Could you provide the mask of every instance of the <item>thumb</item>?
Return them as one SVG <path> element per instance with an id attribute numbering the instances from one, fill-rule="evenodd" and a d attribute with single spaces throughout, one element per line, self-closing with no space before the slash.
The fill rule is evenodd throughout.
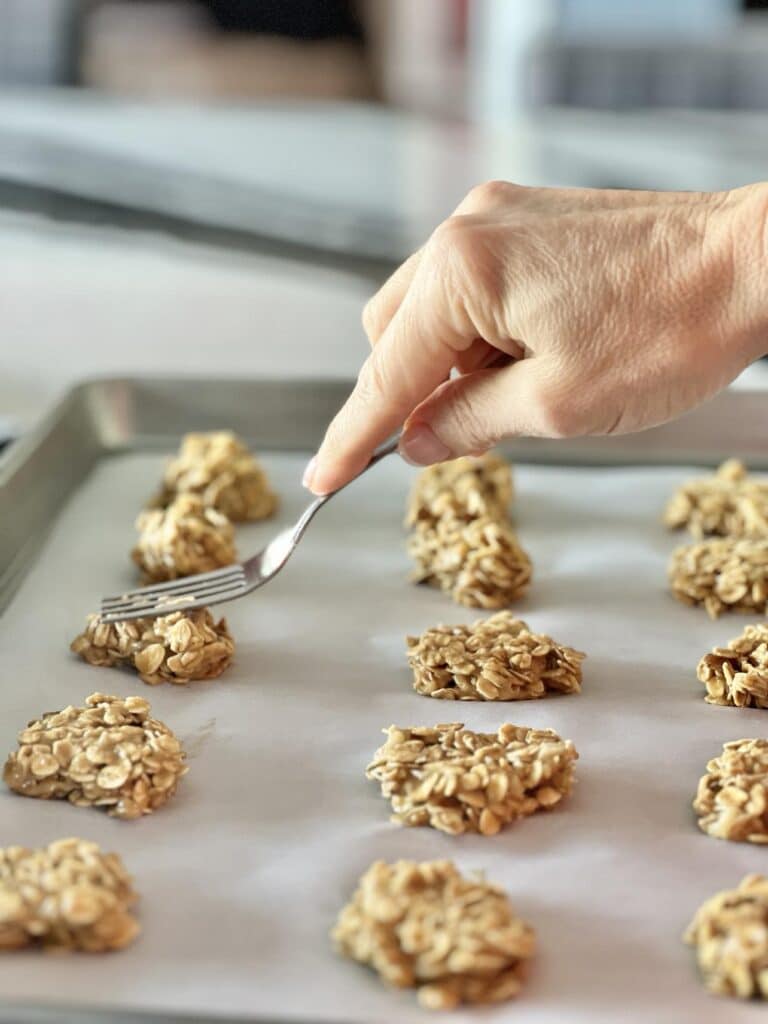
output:
<path id="1" fill-rule="evenodd" d="M 549 434 L 542 411 L 542 390 L 536 359 L 524 359 L 503 368 L 480 370 L 445 382 L 414 410 L 406 424 L 400 444 L 400 454 L 412 464 L 425 465 L 466 454 L 479 454 L 494 446 L 501 438 L 521 435 L 540 436 Z"/>

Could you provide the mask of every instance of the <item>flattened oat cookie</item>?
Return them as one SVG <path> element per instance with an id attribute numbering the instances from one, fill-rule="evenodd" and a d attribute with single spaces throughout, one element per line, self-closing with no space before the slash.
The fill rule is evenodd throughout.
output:
<path id="1" fill-rule="evenodd" d="M 9 754 L 2 777 L 10 789 L 24 796 L 45 799 L 65 799 L 79 807 L 102 807 L 112 816 L 128 820 L 152 813 L 172 797 L 182 776 L 186 774 L 185 755 L 179 740 L 165 724 L 150 717 L 150 703 L 139 697 L 122 698 L 95 693 L 87 698 L 84 707 L 69 706 L 60 711 L 48 713 L 30 722 L 18 736 L 19 750 Z"/>
<path id="2" fill-rule="evenodd" d="M 712 704 L 745 707 L 768 708 L 768 624 L 748 625 L 739 637 L 732 640 L 724 647 L 716 647 L 699 662 L 696 675 L 706 688 L 705 700 Z"/>
<path id="3" fill-rule="evenodd" d="M 461 722 L 427 727 L 388 727 L 386 743 L 378 749 L 366 773 L 368 778 L 379 781 L 383 796 L 390 800 L 393 811 L 392 821 L 409 826 L 429 826 L 454 835 L 475 831 L 487 836 L 494 835 L 505 825 L 539 810 L 552 808 L 571 792 L 573 784 L 573 766 L 578 756 L 572 742 L 563 740 L 552 730 L 504 724 L 495 733 L 478 733 L 464 727 Z"/>
<path id="4" fill-rule="evenodd" d="M 224 618 L 216 622 L 207 608 L 179 611 L 163 616 L 105 624 L 96 613 L 88 617 L 86 628 L 71 644 L 71 650 L 90 664 L 97 666 L 129 666 L 134 668 L 145 683 L 155 685 L 165 682 L 182 685 L 194 680 L 212 679 L 221 675 L 231 663 L 234 655 L 234 643 Z"/>
<path id="5" fill-rule="evenodd" d="M 716 618 L 725 611 L 768 614 L 768 540 L 753 540 L 725 538 L 705 541 L 698 544 L 680 547 L 673 553 L 668 570 L 672 592 L 677 599 L 686 604 L 703 606 L 711 618 Z"/>
<path id="6" fill-rule="evenodd" d="M 427 630 L 422 635 L 407 637 L 408 659 L 414 675 L 414 689 L 423 695 L 448 700 L 524 700 L 544 697 L 550 693 L 577 693 L 581 690 L 583 653 L 557 643 L 548 636 L 531 632 L 526 623 L 505 611 L 469 625 L 439 626 Z"/>
<path id="7" fill-rule="evenodd" d="M 701 830 L 715 838 L 764 844 L 768 843 L 768 739 L 742 739 L 724 744 L 722 753 L 708 762 L 706 774 L 701 778 L 693 805 Z"/>

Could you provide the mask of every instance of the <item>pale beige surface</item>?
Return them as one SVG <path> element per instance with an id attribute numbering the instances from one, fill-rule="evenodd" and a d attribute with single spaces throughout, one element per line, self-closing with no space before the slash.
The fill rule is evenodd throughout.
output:
<path id="1" fill-rule="evenodd" d="M 386 992 L 373 975 L 333 955 L 326 933 L 371 860 L 453 858 L 462 871 L 480 868 L 508 891 L 516 911 L 536 929 L 540 951 L 518 1002 L 494 1012 L 452 1015 L 451 1024 L 504 1021 L 545 1024 L 758 1024 L 765 1008 L 707 997 L 681 933 L 702 901 L 765 865 L 765 851 L 751 844 L 719 842 L 699 832 L 690 804 L 707 760 L 728 740 L 766 732 L 765 711 L 712 707 L 703 702 L 695 671 L 701 653 L 740 631 L 746 620 L 737 615 L 712 623 L 702 611 L 678 605 L 666 592 L 665 563 L 674 541 L 658 519 L 667 496 L 696 469 L 580 471 L 519 467 L 517 525 L 537 567 L 530 593 L 515 609 L 532 627 L 588 652 L 582 694 L 510 705 L 462 703 L 461 716 L 471 729 L 490 732 L 508 717 L 522 725 L 553 728 L 579 749 L 575 793 L 560 806 L 490 838 L 445 836 L 431 829 L 399 829 L 387 821 L 387 806 L 363 773 L 384 726 L 396 721 L 429 725 L 446 718 L 446 707 L 412 692 L 403 637 L 464 613 L 432 588 L 409 587 L 400 525 L 411 472 L 390 458 L 319 514 L 291 565 L 262 593 L 226 609 L 238 647 L 235 665 L 217 681 L 152 690 L 153 713 L 177 733 L 189 753 L 190 773 L 162 814 L 129 824 L 0 791 L 2 835 L 36 845 L 75 831 L 121 853 L 140 890 L 141 939 L 95 967 L 88 959 L 51 960 L 31 953 L 0 959 L 0 1001 L 57 992 L 67 999 L 203 1011 L 270 1013 L 350 1024 L 414 1024 L 435 1018 L 415 1007 L 412 994 Z M 3 684 L 0 749 L 13 749 L 18 722 L 103 687 L 121 695 L 149 692 L 134 675 L 92 668 L 67 653 L 67 644 L 97 597 L 133 580 L 128 558 L 135 505 L 156 483 L 162 460 L 130 457 L 99 470 L 64 512 L 42 558 L 0 621 L 0 674 Z M 264 460 L 284 503 L 278 522 L 288 522 L 306 500 L 297 483 L 303 456 Z M 274 530 L 275 522 L 243 527 L 238 542 L 245 552 Z M 47 588 L 43 614 L 31 612 Z"/>

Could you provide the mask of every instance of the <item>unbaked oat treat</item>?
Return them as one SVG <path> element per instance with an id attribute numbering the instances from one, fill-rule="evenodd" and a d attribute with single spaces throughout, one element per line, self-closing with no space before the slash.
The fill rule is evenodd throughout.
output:
<path id="1" fill-rule="evenodd" d="M 134 668 L 145 683 L 155 685 L 165 682 L 183 685 L 191 681 L 218 678 L 231 663 L 234 653 L 234 643 L 224 618 L 216 622 L 207 608 L 186 611 L 177 611 L 165 616 L 105 624 L 96 613 L 88 617 L 86 628 L 71 644 L 71 650 L 93 666 L 129 666 Z"/>
<path id="2" fill-rule="evenodd" d="M 408 527 L 423 519 L 439 520 L 449 509 L 452 514 L 472 518 L 486 515 L 496 518 L 506 518 L 514 493 L 511 466 L 505 461 L 491 452 L 478 457 L 462 457 L 428 467 L 418 475 L 410 496 L 406 520 Z"/>
<path id="3" fill-rule="evenodd" d="M 414 862 L 404 860 L 389 864 L 378 860 L 364 873 L 349 904 L 343 908 L 331 935 L 339 953 L 375 969 L 384 983 L 398 988 L 416 988 L 420 1005 L 432 1010 L 450 1010 L 461 1004 L 494 1004 L 513 998 L 520 990 L 526 965 L 535 952 L 535 935 L 532 927 L 516 915 L 504 891 L 480 878 L 464 878 L 451 861 Z"/>
<path id="4" fill-rule="evenodd" d="M 706 690 L 705 701 L 712 704 L 745 707 L 768 708 L 768 624 L 748 625 L 740 636 L 730 641 L 726 647 L 717 647 L 700 660 L 697 670 L 698 679 L 704 684 Z"/>
<path id="5" fill-rule="evenodd" d="M 708 761 L 706 774 L 700 779 L 693 807 L 699 819 L 698 824 L 702 831 L 715 838 L 764 844 L 768 842 L 768 739 L 743 739 L 725 743 L 721 755 Z"/>
<path id="6" fill-rule="evenodd" d="M 409 663 L 413 671 L 415 690 L 420 694 L 441 699 L 458 700 L 523 700 L 543 697 L 550 693 L 577 693 L 581 690 L 583 653 L 556 642 L 546 635 L 533 633 L 524 621 L 516 619 L 510 612 L 504 611 L 468 625 L 439 626 L 426 630 L 421 636 L 407 636 Z"/>
<path id="7" fill-rule="evenodd" d="M 721 891 L 705 902 L 699 909 L 684 935 L 684 942 L 696 948 L 697 961 L 706 987 L 713 994 L 742 998 L 768 998 L 768 879 L 758 873 L 745 876 L 736 889 Z"/>
<path id="8" fill-rule="evenodd" d="M 65 951 L 103 952 L 120 949 L 130 944 L 139 933 L 139 924 L 130 912 L 138 897 L 119 856 L 113 853 L 103 853 L 97 844 L 76 838 L 60 839 L 40 849 L 11 846 L 0 848 L 0 952 L 35 946 Z"/>
<path id="9" fill-rule="evenodd" d="M 741 540 L 725 538 L 710 540 L 676 549 L 669 564 L 669 578 L 673 595 L 683 603 L 703 606 L 711 618 L 717 618 L 723 611 L 768 614 L 768 540 Z"/>
<path id="10" fill-rule="evenodd" d="M 376 752 L 366 772 L 368 778 L 380 782 L 382 795 L 391 801 L 393 822 L 409 826 L 429 826 L 453 835 L 476 831 L 486 836 L 495 835 L 503 826 L 540 809 L 550 809 L 572 791 L 573 767 L 578 755 L 571 741 L 563 741 L 553 730 L 503 724 L 495 733 L 477 733 L 465 728 L 461 722 L 427 727 L 390 727 L 384 731 L 388 739 Z"/>
<path id="11" fill-rule="evenodd" d="M 178 495 L 191 493 L 198 495 L 206 507 L 217 509 L 233 522 L 262 520 L 273 515 L 277 506 L 277 496 L 272 490 L 264 470 L 245 445 L 230 430 L 207 433 L 190 433 L 183 438 L 179 453 L 168 465 L 164 475 L 163 490 L 154 503 L 165 507 Z"/>
<path id="12" fill-rule="evenodd" d="M 463 605 L 492 609 L 506 606 L 525 592 L 530 581 L 532 569 L 530 559 L 521 546 L 507 516 L 507 510 L 512 494 L 511 470 L 507 463 L 491 453 L 478 458 L 465 457 L 427 468 L 418 476 L 410 498 L 406 519 L 410 532 L 406 548 L 417 565 L 412 577 L 415 582 L 438 586 Z"/>
<path id="13" fill-rule="evenodd" d="M 504 607 L 524 594 L 529 586 L 532 570 L 530 558 L 521 546 L 511 525 L 505 521 L 487 517 L 467 520 L 446 515 L 434 523 L 422 521 L 416 523 L 408 539 L 407 550 L 417 565 L 411 577 L 415 582 L 438 586 L 461 605 L 489 609 Z"/>
<path id="14" fill-rule="evenodd" d="M 201 498 L 192 494 L 182 494 L 164 509 L 153 509 L 142 512 L 135 523 L 140 535 L 138 542 L 132 553 L 132 559 L 142 571 L 145 582 L 160 582 L 210 571 L 232 564 L 236 561 L 233 526 L 227 517 L 215 509 L 205 506 Z"/>
<path id="15" fill-rule="evenodd" d="M 179 781 L 186 772 L 184 751 L 178 739 L 165 724 L 151 717 L 149 702 L 139 697 L 122 698 L 95 693 L 87 698 L 84 707 L 70 706 L 32 721 L 18 735 L 19 750 L 9 754 L 2 777 L 10 789 L 24 796 L 46 799 L 65 799 L 77 807 L 102 807 L 113 817 L 133 819 L 156 811 L 174 795 Z"/>
<path id="16" fill-rule="evenodd" d="M 713 535 L 758 539 L 768 537 L 768 480 L 760 480 L 749 476 L 745 467 L 740 461 L 732 459 L 723 463 L 714 475 L 689 481 L 678 490 L 669 501 L 664 514 L 664 522 L 671 529 L 687 528 L 697 540 Z"/>

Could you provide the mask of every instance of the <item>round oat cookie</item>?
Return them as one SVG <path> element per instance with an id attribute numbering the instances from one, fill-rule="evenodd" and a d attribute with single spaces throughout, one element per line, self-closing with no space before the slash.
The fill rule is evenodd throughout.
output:
<path id="1" fill-rule="evenodd" d="M 134 668 L 145 683 L 155 685 L 166 682 L 183 686 L 191 681 L 217 678 L 230 666 L 234 655 L 234 642 L 224 618 L 216 622 L 207 607 L 193 610 L 179 611 L 163 616 L 105 624 L 96 613 L 88 617 L 85 630 L 73 640 L 70 649 L 91 665 L 108 667 L 127 666 Z"/>
<path id="2" fill-rule="evenodd" d="M 756 873 L 745 877 L 736 889 L 719 892 L 704 903 L 699 909 L 684 935 L 684 941 L 695 948 L 700 971 L 707 989 L 714 994 L 748 999 L 753 998 L 768 999 L 768 879 Z"/>
<path id="3" fill-rule="evenodd" d="M 505 701 L 534 699 L 557 693 L 577 693 L 581 690 L 583 653 L 554 641 L 551 637 L 532 632 L 524 621 L 517 619 L 509 612 L 505 611 L 468 625 L 438 626 L 427 630 L 420 636 L 407 636 L 408 660 L 413 672 L 414 688 L 418 693 L 439 699 Z"/>
<path id="4" fill-rule="evenodd" d="M 527 963 L 536 951 L 534 929 L 516 915 L 504 891 L 478 877 L 463 877 L 451 861 L 414 862 L 402 860 L 390 865 L 378 860 L 364 873 L 350 902 L 342 909 L 331 935 L 336 948 L 341 954 L 373 968 L 388 986 L 416 988 L 420 1004 L 432 1010 L 450 1010 L 461 1004 L 492 1004 L 507 1000 L 519 993 Z"/>
<path id="5" fill-rule="evenodd" d="M 376 752 L 366 772 L 368 778 L 380 782 L 383 796 L 391 801 L 393 822 L 409 826 L 429 826 L 453 835 L 474 831 L 486 836 L 495 835 L 505 825 L 543 809 L 551 809 L 572 791 L 573 768 L 578 755 L 572 743 L 563 740 L 552 730 L 504 724 L 494 733 L 479 733 L 465 728 L 461 722 L 427 727 L 390 727 L 384 730 L 388 740 Z"/>
<path id="6" fill-rule="evenodd" d="M 0 952 L 32 946 L 65 951 L 102 952 L 121 949 L 131 943 L 139 933 L 139 925 L 131 911 L 138 898 L 120 857 L 113 853 L 103 853 L 97 843 L 75 838 L 59 839 L 40 849 L 31 849 L 20 846 L 0 847 Z"/>
<path id="7" fill-rule="evenodd" d="M 131 820 L 153 812 L 166 803 L 175 793 L 179 780 L 186 774 L 185 755 L 179 740 L 165 724 L 150 717 L 150 704 L 141 697 L 122 698 L 95 693 L 87 698 L 84 707 L 69 706 L 58 712 L 48 713 L 30 723 L 18 735 L 18 750 L 10 754 L 4 767 L 3 778 L 9 788 L 23 796 L 45 799 L 66 799 L 77 807 L 103 807 L 110 816 Z"/>
<path id="8" fill-rule="evenodd" d="M 693 805 L 701 830 L 715 838 L 764 844 L 768 843 L 768 739 L 742 739 L 724 744 L 722 753 L 708 762 L 706 774 L 701 778 Z"/>

